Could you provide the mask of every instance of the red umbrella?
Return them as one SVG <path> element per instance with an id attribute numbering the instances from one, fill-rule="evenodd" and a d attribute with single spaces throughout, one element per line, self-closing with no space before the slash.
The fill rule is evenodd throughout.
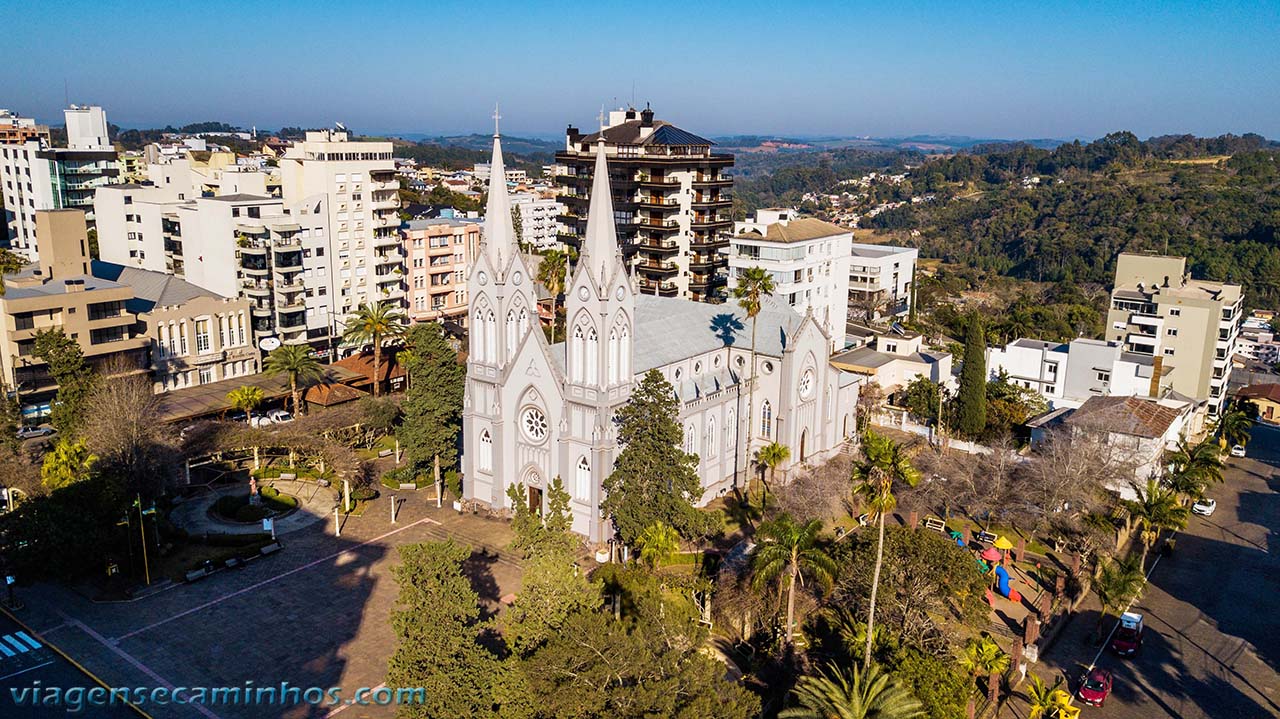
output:
<path id="1" fill-rule="evenodd" d="M 1001 552 L 993 547 L 989 547 L 981 552 L 980 557 L 985 560 L 990 561 L 999 561 L 1001 558 Z"/>

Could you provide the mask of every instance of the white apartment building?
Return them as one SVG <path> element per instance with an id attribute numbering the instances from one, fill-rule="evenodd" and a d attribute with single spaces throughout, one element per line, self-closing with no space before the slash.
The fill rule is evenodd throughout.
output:
<path id="1" fill-rule="evenodd" d="M 813 218 L 799 218 L 793 210 L 781 208 L 758 209 L 753 220 L 735 223 L 729 251 L 730 291 L 748 268 L 759 267 L 769 272 L 775 284 L 774 295 L 802 314 L 811 312 L 831 341 L 831 352 L 844 347 L 847 298 L 849 292 L 851 231 Z"/>
<path id="2" fill-rule="evenodd" d="M 1107 319 L 1106 339 L 1123 344 L 1126 351 L 1153 358 L 1156 367 L 1170 366 L 1171 389 L 1186 397 L 1209 402 L 1209 414 L 1216 415 L 1225 402 L 1241 315 L 1242 289 L 1239 285 L 1192 279 L 1186 271 L 1186 261 L 1184 257 L 1123 253 L 1117 257 L 1116 278 Z"/>
<path id="3" fill-rule="evenodd" d="M 289 147 L 279 161 L 282 177 L 282 198 L 287 206 L 308 205 L 319 207 L 327 214 L 332 269 L 336 273 L 334 307 L 340 321 L 362 304 L 388 302 L 403 309 L 406 305 L 403 259 L 400 249 L 399 186 L 390 142 L 351 142 L 346 130 L 307 131 L 305 140 Z"/>
<path id="4" fill-rule="evenodd" d="M 10 248 L 32 261 L 38 261 L 35 218 L 35 211 L 74 208 L 84 209 L 92 221 L 93 197 L 97 188 L 117 182 L 119 178 L 118 157 L 109 142 L 105 112 L 99 107 L 72 106 L 64 111 L 68 134 L 68 148 L 52 148 L 44 137 L 11 134 L 22 129 L 25 124 L 16 121 L 5 136 L 22 142 L 0 143 L 0 189 L 3 195 L 7 237 Z"/>
<path id="5" fill-rule="evenodd" d="M 534 250 L 544 250 L 557 246 L 558 217 L 563 211 L 563 205 L 553 198 L 545 198 L 536 193 L 515 193 L 510 195 L 511 205 L 520 215 L 520 239 L 526 248 Z"/>
<path id="6" fill-rule="evenodd" d="M 101 260 L 126 267 L 170 274 L 224 297 L 241 297 L 249 299 L 255 345 L 270 337 L 291 344 L 307 343 L 319 348 L 328 348 L 335 331 L 338 280 L 328 225 L 327 199 L 320 197 L 307 204 L 286 208 L 281 199 L 266 196 L 241 194 L 188 198 L 175 187 L 150 187 L 123 185 L 100 189 L 95 203 L 102 220 L 98 230 Z M 353 270 L 366 273 L 370 271 L 363 258 L 353 259 Z"/>
<path id="7" fill-rule="evenodd" d="M 473 170 L 473 175 L 476 180 L 483 183 L 488 184 L 491 176 L 491 163 L 475 163 Z M 526 171 L 521 169 L 505 169 L 504 175 L 508 184 L 517 184 L 526 182 L 528 179 Z M 514 202 L 514 195 L 512 199 Z"/>
<path id="8" fill-rule="evenodd" d="M 854 243 L 851 248 L 852 258 L 850 263 L 849 292 L 850 319 L 857 321 L 872 321 L 883 318 L 908 314 L 912 298 L 912 286 L 918 253 L 918 249 L 881 245 Z M 867 316 L 872 307 L 871 316 Z"/>
<path id="9" fill-rule="evenodd" d="M 988 348 L 986 355 L 987 368 L 992 380 L 1004 372 L 1011 383 L 1034 390 L 1044 398 L 1051 409 L 1079 407 L 1091 397 L 1105 396 L 1168 397 L 1171 389 L 1170 366 L 1157 367 L 1153 357 L 1126 351 L 1120 343 L 1078 338 L 1068 343 L 1047 342 L 1033 339 L 1020 338 L 1003 347 Z"/>

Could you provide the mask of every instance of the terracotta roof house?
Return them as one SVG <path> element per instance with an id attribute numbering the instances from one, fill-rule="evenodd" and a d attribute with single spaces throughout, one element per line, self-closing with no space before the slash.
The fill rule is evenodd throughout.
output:
<path id="1" fill-rule="evenodd" d="M 1134 467 L 1132 481 L 1139 485 L 1154 477 L 1159 477 L 1163 467 L 1165 450 L 1175 447 L 1181 437 L 1191 432 L 1197 403 L 1169 398 L 1158 400 L 1129 396 L 1093 396 L 1066 417 L 1064 424 L 1077 434 L 1098 437 L 1118 453 L 1123 453 L 1123 460 Z M 1124 499 L 1136 499 L 1137 495 L 1127 478 L 1125 482 L 1108 486 Z"/>
<path id="2" fill-rule="evenodd" d="M 348 383 L 349 385 L 372 393 L 374 379 L 374 354 L 372 350 L 366 350 L 332 363 L 336 367 L 340 367 L 360 375 L 360 378 Z M 378 373 L 377 381 L 383 390 L 399 391 L 405 388 L 407 371 L 397 360 L 397 348 L 383 348 L 381 355 L 381 362 Z"/>
<path id="3" fill-rule="evenodd" d="M 1239 399 L 1253 403 L 1258 409 L 1259 414 L 1258 419 L 1268 423 L 1280 423 L 1280 384 L 1270 383 L 1251 385 L 1240 390 L 1237 395 Z"/>

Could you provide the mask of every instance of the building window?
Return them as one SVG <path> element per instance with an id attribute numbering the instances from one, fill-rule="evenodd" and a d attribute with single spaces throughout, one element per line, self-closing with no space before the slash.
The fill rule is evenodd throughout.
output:
<path id="1" fill-rule="evenodd" d="M 708 420 L 706 435 L 706 454 L 708 458 L 716 457 L 718 445 L 718 434 L 716 430 L 715 416 L 711 416 Z"/>
<path id="2" fill-rule="evenodd" d="M 586 457 L 582 456 L 577 463 L 575 475 L 575 493 L 577 497 L 583 500 L 590 500 L 591 479 L 589 462 Z"/>
<path id="3" fill-rule="evenodd" d="M 210 349 L 209 320 L 198 320 L 195 322 L 197 354 L 207 353 Z"/>
<path id="4" fill-rule="evenodd" d="M 539 408 L 531 407 L 524 410 L 521 419 L 521 426 L 527 439 L 536 443 L 540 443 L 546 439 L 548 430 L 548 423 L 545 415 Z"/>
<path id="5" fill-rule="evenodd" d="M 1180 316 L 1181 313 L 1180 308 L 1169 308 L 1168 313 L 1169 316 L 1174 317 Z"/>
<path id="6" fill-rule="evenodd" d="M 1167 335 L 1170 336 L 1177 336 L 1178 332 L 1177 328 L 1168 328 L 1167 331 Z"/>
<path id="7" fill-rule="evenodd" d="M 214 371 L 212 367 L 203 367 L 199 369 L 199 384 L 206 384 L 211 383 L 215 380 Z"/>
<path id="8" fill-rule="evenodd" d="M 697 443 L 696 426 L 690 422 L 685 429 L 685 452 L 688 454 L 697 454 Z"/>
<path id="9" fill-rule="evenodd" d="M 482 431 L 479 441 L 478 469 L 487 472 L 492 471 L 493 444 L 490 432 L 487 429 Z"/>
<path id="10" fill-rule="evenodd" d="M 1163 352 L 1165 356 L 1174 356 L 1175 352 L 1176 351 L 1172 348 L 1164 348 Z"/>
<path id="11" fill-rule="evenodd" d="M 766 438 L 771 438 L 772 434 L 773 415 L 771 403 L 766 399 L 761 406 L 761 435 Z"/>
<path id="12" fill-rule="evenodd" d="M 1096 374 L 1097 380 L 1101 382 L 1110 382 L 1110 371 L 1098 371 Z"/>

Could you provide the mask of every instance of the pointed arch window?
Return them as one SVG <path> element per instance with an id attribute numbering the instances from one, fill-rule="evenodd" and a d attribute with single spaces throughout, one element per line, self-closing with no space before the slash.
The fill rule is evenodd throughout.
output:
<path id="1" fill-rule="evenodd" d="M 575 326 L 571 337 L 569 361 L 570 365 L 570 377 L 572 381 L 579 382 L 583 381 L 586 335 L 583 326 L 579 324 Z"/>
<path id="2" fill-rule="evenodd" d="M 477 361 L 484 361 L 486 352 L 484 328 L 484 310 L 478 307 L 474 312 L 472 320 L 471 343 L 472 344 L 471 353 Z"/>
<path id="3" fill-rule="evenodd" d="M 727 419 L 725 427 L 725 441 L 726 451 L 736 453 L 737 444 L 736 429 L 736 417 L 735 410 L 730 408 L 727 413 Z"/>
<path id="4" fill-rule="evenodd" d="M 506 351 L 507 358 L 510 358 L 514 353 L 516 349 L 518 341 L 518 329 L 517 318 L 514 310 L 509 310 L 506 317 L 505 331 Z"/>
<path id="5" fill-rule="evenodd" d="M 762 404 L 761 409 L 761 434 L 764 438 L 768 439 L 772 437 L 773 419 L 773 413 L 772 406 L 769 400 L 765 400 Z"/>
<path id="6" fill-rule="evenodd" d="M 599 371 L 598 364 L 600 355 L 598 333 L 593 327 L 587 332 L 586 343 L 585 382 L 592 384 L 599 384 Z"/>
<path id="7" fill-rule="evenodd" d="M 708 420 L 706 435 L 706 453 L 708 458 L 715 458 L 718 448 L 718 434 L 716 430 L 716 424 L 715 417 L 711 416 Z"/>
<path id="8" fill-rule="evenodd" d="M 588 460 L 585 456 L 581 456 L 576 466 L 575 473 L 575 494 L 578 498 L 586 501 L 590 501 L 591 491 L 591 480 L 590 465 Z"/>
<path id="9" fill-rule="evenodd" d="M 619 326 L 619 360 L 618 364 L 619 368 L 619 382 L 626 382 L 631 376 L 631 363 L 632 359 L 631 340 L 628 326 L 624 324 Z"/>
<path id="10" fill-rule="evenodd" d="M 529 329 L 529 314 L 527 308 L 521 307 L 518 314 L 518 336 L 521 340 L 526 335 Z"/>
<path id="11" fill-rule="evenodd" d="M 483 323 L 484 345 L 484 361 L 493 362 L 497 360 L 496 323 L 496 317 L 492 309 L 485 311 L 485 318 Z"/>
<path id="12" fill-rule="evenodd" d="M 479 448 L 477 466 L 480 471 L 488 472 L 492 472 L 493 450 L 492 436 L 486 428 L 481 433 L 479 440 Z"/>
<path id="13" fill-rule="evenodd" d="M 615 327 L 610 330 L 607 349 L 607 382 L 611 385 L 619 382 L 619 337 L 618 328 Z"/>
<path id="14" fill-rule="evenodd" d="M 696 454 L 698 450 L 697 441 L 697 429 L 695 424 L 689 422 L 685 429 L 685 446 L 684 451 L 689 454 Z"/>

